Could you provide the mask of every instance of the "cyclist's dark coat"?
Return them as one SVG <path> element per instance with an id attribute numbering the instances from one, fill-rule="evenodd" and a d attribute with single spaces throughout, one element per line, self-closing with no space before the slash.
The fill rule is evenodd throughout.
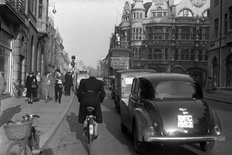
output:
<path id="1" fill-rule="evenodd" d="M 80 103 L 79 114 L 79 122 L 82 123 L 84 122 L 87 113 L 86 106 L 94 106 L 95 108 L 96 123 L 102 123 L 102 113 L 100 103 L 103 102 L 105 96 L 104 85 L 103 81 L 101 81 L 97 79 L 94 77 L 90 77 L 87 79 L 82 79 L 80 82 L 79 88 L 76 91 L 78 99 Z"/>

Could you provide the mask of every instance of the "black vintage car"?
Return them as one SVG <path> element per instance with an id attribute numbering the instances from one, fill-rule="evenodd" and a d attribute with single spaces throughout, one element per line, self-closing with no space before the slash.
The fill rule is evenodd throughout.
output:
<path id="1" fill-rule="evenodd" d="M 128 99 L 123 98 L 120 102 L 121 127 L 122 131 L 126 131 L 133 134 L 134 147 L 137 152 L 142 152 L 146 151 L 147 143 L 159 143 L 163 144 L 167 143 L 178 144 L 198 143 L 203 151 L 211 150 L 214 146 L 215 140 L 223 141 L 226 139 L 222 134 L 222 128 L 218 116 L 208 105 L 204 99 L 203 96 L 202 90 L 199 83 L 195 79 L 188 75 L 167 73 L 155 73 L 146 75 L 138 76 L 133 80 L 131 91 Z"/>

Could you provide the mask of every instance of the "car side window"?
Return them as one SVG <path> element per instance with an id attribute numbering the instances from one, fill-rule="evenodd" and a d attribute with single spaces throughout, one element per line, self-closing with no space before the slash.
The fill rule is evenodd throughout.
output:
<path id="1" fill-rule="evenodd" d="M 132 89 L 131 93 L 134 95 L 138 95 L 138 83 L 139 83 L 137 79 L 135 77 L 133 80 Z"/>
<path id="2" fill-rule="evenodd" d="M 141 94 L 141 98 L 145 99 L 149 99 L 150 100 L 154 99 L 154 90 L 152 85 L 150 81 L 146 79 L 140 79 L 140 85 L 141 89 L 140 94 Z"/>

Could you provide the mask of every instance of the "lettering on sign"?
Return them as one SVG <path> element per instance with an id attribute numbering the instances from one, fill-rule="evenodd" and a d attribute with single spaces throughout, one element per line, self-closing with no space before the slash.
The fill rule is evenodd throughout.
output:
<path id="1" fill-rule="evenodd" d="M 164 4 L 166 0 L 154 0 L 155 4 L 155 6 L 160 6 L 164 5 Z"/>

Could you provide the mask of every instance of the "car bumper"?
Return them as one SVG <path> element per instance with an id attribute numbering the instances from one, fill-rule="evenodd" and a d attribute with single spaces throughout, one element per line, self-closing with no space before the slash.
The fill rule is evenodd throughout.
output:
<path id="1" fill-rule="evenodd" d="M 145 137 L 144 140 L 146 142 L 197 142 L 212 141 L 225 141 L 225 136 L 202 136 L 198 137 Z"/>

